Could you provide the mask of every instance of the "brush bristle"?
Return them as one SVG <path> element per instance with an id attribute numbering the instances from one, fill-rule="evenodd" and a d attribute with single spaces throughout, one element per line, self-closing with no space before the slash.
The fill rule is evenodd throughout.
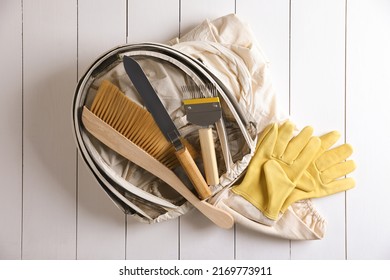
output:
<path id="1" fill-rule="evenodd" d="M 133 102 L 126 96 L 114 85 L 108 81 L 103 81 L 99 88 L 90 110 L 97 116 L 124 136 L 152 156 L 169 168 L 173 168 L 179 164 L 175 154 L 175 148 L 168 142 L 155 122 L 152 116 L 149 112 Z M 193 156 L 197 155 L 195 151 L 187 141 L 185 145 Z"/>

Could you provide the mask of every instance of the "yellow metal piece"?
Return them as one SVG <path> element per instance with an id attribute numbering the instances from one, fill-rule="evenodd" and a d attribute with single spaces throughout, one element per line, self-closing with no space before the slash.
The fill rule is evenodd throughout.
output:
<path id="1" fill-rule="evenodd" d="M 211 97 L 209 98 L 199 98 L 193 99 L 183 100 L 184 105 L 191 105 L 200 104 L 216 102 L 218 103 L 219 101 L 219 97 Z"/>

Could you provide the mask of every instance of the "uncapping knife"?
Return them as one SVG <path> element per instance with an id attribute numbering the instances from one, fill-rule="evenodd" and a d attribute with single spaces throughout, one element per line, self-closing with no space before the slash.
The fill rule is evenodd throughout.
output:
<path id="1" fill-rule="evenodd" d="M 170 143 L 174 146 L 176 151 L 175 154 L 190 180 L 194 186 L 199 196 L 203 199 L 205 199 L 211 196 L 211 191 L 204 178 L 187 149 L 181 140 L 181 136 L 179 132 L 165 108 L 146 76 L 139 64 L 135 60 L 125 55 L 123 58 L 124 67 L 128 76 L 132 82 L 142 99 L 146 107 L 153 117 L 160 130 Z"/>

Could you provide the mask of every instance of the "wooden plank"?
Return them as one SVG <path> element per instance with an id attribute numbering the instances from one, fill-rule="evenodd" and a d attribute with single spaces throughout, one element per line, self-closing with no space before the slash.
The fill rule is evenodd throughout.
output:
<path id="1" fill-rule="evenodd" d="M 243 21 L 247 21 L 261 47 L 268 57 L 269 61 L 269 72 L 272 78 L 278 103 L 279 108 L 287 115 L 289 111 L 289 1 L 285 0 L 271 1 L 244 0 L 237 2 L 237 15 L 241 17 Z M 237 227 L 236 242 L 236 255 L 237 259 L 290 259 L 290 241 L 268 236 L 246 229 L 241 226 Z"/>
<path id="2" fill-rule="evenodd" d="M 333 130 L 337 130 L 343 135 L 339 143 L 343 141 L 344 136 L 345 92 L 345 5 L 344 1 L 317 1 L 301 0 L 291 2 L 291 111 L 292 119 L 301 127 L 308 125 L 313 126 L 317 135 Z M 345 259 L 345 193 L 340 193 L 329 197 L 314 200 L 314 203 L 319 211 L 328 221 L 327 231 L 324 240 L 317 242 L 292 242 L 291 255 L 292 259 Z"/>
<path id="3" fill-rule="evenodd" d="M 1 7 L 2 12 L 0 28 L 0 37 L 4 39 L 0 46 L 0 58 L 3 75 L 0 75 L 0 84 L 2 88 L 0 95 L 0 143 L 3 148 L 2 155 L 3 160 L 0 163 L 0 177 L 2 181 L 0 185 L 0 203 L 1 207 L 0 216 L 0 259 L 19 259 L 21 258 L 22 192 L 22 15 L 21 2 L 17 1 L 7 0 L 2 2 Z"/>
<path id="4" fill-rule="evenodd" d="M 128 43 L 153 42 L 163 43 L 179 35 L 179 0 L 167 0 L 163 1 L 157 0 L 128 0 Z"/>
<path id="5" fill-rule="evenodd" d="M 225 15 L 235 12 L 235 1 L 231 0 L 215 0 L 211 1 L 203 0 L 186 0 L 181 2 L 181 11 L 180 34 L 183 35 L 202 22 L 207 19 L 212 20 Z"/>
<path id="6" fill-rule="evenodd" d="M 125 259 L 125 237 L 125 226 L 126 216 L 111 200 L 108 196 L 98 184 L 90 171 L 82 161 L 79 155 L 78 181 L 79 191 L 78 198 L 77 233 L 77 259 Z"/>
<path id="7" fill-rule="evenodd" d="M 269 71 L 278 100 L 278 105 L 283 112 L 289 114 L 289 22 L 289 9 L 290 5 L 288 0 L 278 0 L 274 1 L 260 0 L 243 0 L 237 2 L 237 15 L 243 18 L 241 20 L 248 22 L 258 42 L 268 59 L 269 63 Z"/>
<path id="8" fill-rule="evenodd" d="M 171 220 L 153 224 L 141 223 L 133 217 L 128 216 L 127 223 L 127 236 L 126 259 L 133 260 L 173 260 L 178 259 L 179 245 L 178 237 L 179 233 L 179 226 L 178 219 Z"/>
<path id="9" fill-rule="evenodd" d="M 390 23 L 390 1 L 348 1 L 347 12 L 347 113 L 346 133 L 347 139 L 354 147 L 355 153 L 354 158 L 358 166 L 353 176 L 356 181 L 356 188 L 347 193 L 347 259 L 390 259 L 390 224 L 387 216 L 388 199 L 390 192 L 388 181 L 389 176 L 387 159 L 390 155 L 390 149 L 388 143 L 390 133 L 387 128 L 390 121 L 389 103 L 390 73 L 389 69 L 390 61 L 390 35 L 389 31 Z"/>
<path id="10" fill-rule="evenodd" d="M 158 42 L 162 43 L 167 41 L 174 37 L 179 36 L 179 1 L 138 0 L 128 0 L 128 43 L 151 42 Z M 129 216 L 127 220 L 127 234 L 126 259 L 177 259 L 179 250 L 178 248 L 179 236 L 179 219 L 174 220 L 151 225 L 138 222 L 133 217 Z"/>
<path id="11" fill-rule="evenodd" d="M 219 228 L 211 222 L 199 212 L 195 210 L 193 210 L 181 218 L 180 229 L 180 259 L 185 260 L 213 259 L 215 260 L 234 259 L 234 230 L 232 229 L 227 230 L 225 229 Z"/>
<path id="12" fill-rule="evenodd" d="M 91 0 L 78 0 L 78 63 L 79 79 L 99 55 L 115 47 L 126 43 L 126 14 L 126 0 L 116 0 L 108 2 L 103 0 L 99 0 L 95 1 Z"/>
<path id="13" fill-rule="evenodd" d="M 125 215 L 111 200 L 104 192 L 94 178 L 79 155 L 78 160 L 78 182 L 77 259 L 125 259 L 125 240 L 126 220 Z M 111 1 L 109 2 L 102 0 L 78 0 L 78 73 L 80 78 L 86 70 L 94 61 L 98 56 L 116 46 L 121 45 L 126 43 L 126 0 L 121 0 Z"/>
<path id="14" fill-rule="evenodd" d="M 27 259 L 74 259 L 76 252 L 76 173 L 76 151 L 73 138 L 70 117 L 70 107 L 76 79 L 77 11 L 76 7 L 77 1 L 60 1 L 42 0 L 40 1 L 23 1 L 23 8 L 24 98 L 24 167 L 23 182 L 24 186 L 23 197 L 23 247 L 22 258 Z"/>
<path id="15" fill-rule="evenodd" d="M 234 229 L 226 230 L 220 229 L 210 222 L 197 211 L 193 211 L 188 213 L 180 219 L 180 259 L 234 259 Z M 212 1 L 202 0 L 200 1 L 181 1 L 181 18 L 180 27 L 181 35 L 183 35 L 191 29 L 207 19 L 211 20 L 224 15 L 235 12 L 235 2 L 231 0 L 229 1 Z"/>

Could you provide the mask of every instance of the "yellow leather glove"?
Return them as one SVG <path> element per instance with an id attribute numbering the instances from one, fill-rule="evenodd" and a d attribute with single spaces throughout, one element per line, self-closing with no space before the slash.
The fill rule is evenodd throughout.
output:
<path id="1" fill-rule="evenodd" d="M 351 178 L 343 178 L 356 169 L 354 160 L 347 160 L 351 155 L 353 151 L 351 146 L 348 144 L 343 144 L 335 148 L 330 149 L 337 141 L 340 137 L 339 133 L 335 131 L 332 131 L 320 137 L 321 141 L 321 147 L 312 163 L 309 166 L 297 183 L 297 185 L 286 200 L 281 210 L 283 212 L 293 203 L 299 200 L 311 198 L 317 198 L 348 190 L 355 186 L 355 181 Z"/>
<path id="2" fill-rule="evenodd" d="M 276 124 L 271 124 L 263 130 L 259 138 L 255 153 L 248 167 L 247 172 L 242 182 L 232 188 L 233 192 L 243 197 L 263 213 L 267 217 L 273 220 L 276 220 L 284 203 L 294 189 L 297 182 L 317 154 L 321 143 L 320 138 L 312 136 L 312 128 L 308 127 L 304 129 L 295 137 L 284 137 L 290 135 L 283 130 L 291 128 L 288 126 L 280 127 Z"/>

